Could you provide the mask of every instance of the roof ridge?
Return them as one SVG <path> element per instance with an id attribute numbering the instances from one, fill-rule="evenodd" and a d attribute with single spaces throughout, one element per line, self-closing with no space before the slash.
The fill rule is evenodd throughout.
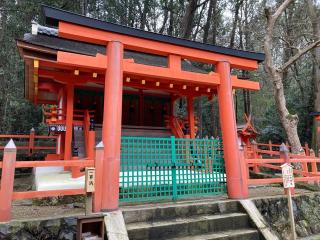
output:
<path id="1" fill-rule="evenodd" d="M 264 54 L 250 51 L 242 50 L 215 45 L 190 40 L 149 31 L 147 31 L 127 26 L 97 19 L 98 18 L 89 17 L 76 13 L 58 8 L 45 5 L 42 5 L 42 10 L 44 15 L 46 19 L 46 23 L 53 26 L 57 26 L 58 21 L 64 21 L 69 22 L 80 25 L 107 31 L 148 39 L 187 47 L 192 48 L 213 52 L 221 53 L 227 55 L 235 56 L 244 58 L 256 60 L 260 62 L 264 60 Z"/>

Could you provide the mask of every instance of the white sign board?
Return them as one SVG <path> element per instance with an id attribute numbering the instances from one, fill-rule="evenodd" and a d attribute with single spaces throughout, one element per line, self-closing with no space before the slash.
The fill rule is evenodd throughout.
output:
<path id="1" fill-rule="evenodd" d="M 283 184 L 284 188 L 294 188 L 295 186 L 293 172 L 293 168 L 290 164 L 286 163 L 282 165 L 281 164 L 282 172 Z"/>
<path id="2" fill-rule="evenodd" d="M 95 191 L 95 187 L 94 189 L 95 183 L 95 168 L 86 168 L 85 175 L 85 188 L 86 192 L 91 192 L 91 193 Z"/>

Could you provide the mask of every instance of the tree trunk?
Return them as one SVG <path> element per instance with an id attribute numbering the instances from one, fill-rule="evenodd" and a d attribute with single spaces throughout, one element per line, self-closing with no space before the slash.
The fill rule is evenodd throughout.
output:
<path id="1" fill-rule="evenodd" d="M 144 3 L 142 13 L 140 19 L 140 29 L 144 30 L 146 25 L 147 13 L 149 12 L 150 4 L 150 0 L 145 0 Z"/>
<path id="2" fill-rule="evenodd" d="M 197 37 L 198 34 L 201 26 L 201 20 L 203 16 L 204 11 L 206 7 L 206 4 L 203 4 L 201 9 L 197 20 L 198 20 L 196 24 L 195 23 L 196 27 L 196 28 L 193 35 L 192 40 L 196 41 Z"/>
<path id="3" fill-rule="evenodd" d="M 165 27 L 167 23 L 169 13 L 168 0 L 165 0 L 164 5 L 164 11 L 163 15 L 164 17 L 162 25 L 159 31 L 160 34 L 164 34 L 163 33 L 165 29 Z"/>
<path id="4" fill-rule="evenodd" d="M 211 21 L 212 19 L 213 9 L 217 8 L 216 7 L 217 0 L 210 0 L 209 6 L 207 19 L 205 25 L 204 24 L 204 29 L 203 42 L 206 43 L 208 42 L 208 38 L 210 27 Z"/>
<path id="5" fill-rule="evenodd" d="M 298 153 L 300 152 L 302 148 L 300 140 L 298 134 L 297 126 L 298 126 L 299 119 L 297 115 L 295 114 L 290 114 L 286 106 L 286 101 L 284 92 L 283 81 L 282 83 L 283 79 L 282 73 L 275 71 L 273 74 L 274 95 L 275 97 L 276 107 L 277 107 L 282 125 L 284 128 L 287 135 L 288 139 L 289 142 L 292 147 L 291 151 L 294 153 Z"/>
<path id="6" fill-rule="evenodd" d="M 243 0 L 237 0 L 235 6 L 234 20 L 233 22 L 230 38 L 230 42 L 229 47 L 232 48 L 234 47 L 235 38 L 235 34 L 236 30 L 239 17 L 239 12 L 240 8 L 243 3 Z"/>
<path id="7" fill-rule="evenodd" d="M 320 112 L 320 47 L 317 47 L 313 49 L 314 60 L 313 63 L 313 74 L 314 94 L 314 111 L 319 112 Z M 312 23 L 312 28 L 313 34 L 316 38 L 320 39 L 320 17 L 317 13 L 315 3 L 314 4 L 312 0 L 307 0 L 308 10 L 310 19 Z M 320 138 L 320 134 L 317 133 L 317 128 L 320 127 L 320 122 L 314 120 L 314 125 L 313 138 L 315 141 L 313 146 L 317 153 L 318 149 L 319 151 Z"/>
<path id="8" fill-rule="evenodd" d="M 170 15 L 169 20 L 168 35 L 173 36 L 173 32 L 174 16 L 174 7 L 173 0 L 170 0 L 169 7 L 169 11 Z"/>
<path id="9" fill-rule="evenodd" d="M 212 39 L 211 43 L 215 45 L 216 43 L 218 28 L 220 19 L 218 9 L 218 4 L 219 0 L 216 0 L 215 3 L 214 7 L 213 5 L 212 15 L 213 19 L 212 28 Z"/>
<path id="10" fill-rule="evenodd" d="M 196 11 L 198 6 L 197 7 L 198 0 L 189 0 L 185 13 L 182 19 L 182 21 L 180 37 L 184 38 L 188 38 L 191 36 L 192 28 L 195 12 Z"/>
<path id="11" fill-rule="evenodd" d="M 288 67 L 294 63 L 305 53 L 310 50 L 309 46 L 301 51 L 296 55 L 291 57 L 288 61 L 284 63 L 282 67 L 277 68 L 273 60 L 272 54 L 273 34 L 274 28 L 277 20 L 293 0 L 286 0 L 276 9 L 275 13 L 271 14 L 270 9 L 266 8 L 265 11 L 267 19 L 267 26 L 266 33 L 264 41 L 264 50 L 266 58 L 265 61 L 265 70 L 268 74 L 272 80 L 274 89 L 274 94 L 276 106 L 279 114 L 280 120 L 288 138 L 289 143 L 291 144 L 293 153 L 299 153 L 302 148 L 298 134 L 297 128 L 299 119 L 296 114 L 290 114 L 286 106 L 286 102 L 283 84 L 283 73 Z"/>

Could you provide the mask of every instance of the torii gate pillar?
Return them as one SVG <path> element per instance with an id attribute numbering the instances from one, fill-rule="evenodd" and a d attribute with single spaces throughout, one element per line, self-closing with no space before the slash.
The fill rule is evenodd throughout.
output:
<path id="1" fill-rule="evenodd" d="M 220 84 L 218 88 L 218 97 L 219 105 L 220 121 L 223 143 L 225 164 L 227 181 L 227 186 L 228 194 L 229 198 L 236 199 L 248 198 L 248 188 L 246 183 L 247 181 L 245 172 L 243 170 L 245 169 L 244 162 L 240 155 L 237 134 L 236 122 L 232 90 L 232 86 L 230 68 L 230 63 L 228 62 L 222 61 L 216 64 L 216 71 L 220 76 Z"/>
<path id="2" fill-rule="evenodd" d="M 103 173 L 101 177 L 103 177 L 102 192 L 102 198 L 101 209 L 104 211 L 111 211 L 117 209 L 119 204 L 119 182 L 120 160 L 121 130 L 122 101 L 123 79 L 123 43 L 116 41 L 110 41 L 107 46 L 107 53 L 108 59 L 104 89 L 104 108 L 103 119 L 102 138 L 104 146 Z"/>

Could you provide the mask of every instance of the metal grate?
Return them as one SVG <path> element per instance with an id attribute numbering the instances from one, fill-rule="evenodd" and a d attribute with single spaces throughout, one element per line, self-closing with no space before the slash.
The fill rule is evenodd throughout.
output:
<path id="1" fill-rule="evenodd" d="M 224 168 L 223 153 L 220 139 L 178 139 L 174 137 L 168 138 L 136 137 L 122 137 L 121 150 L 120 194 L 120 201 L 128 202 L 133 201 L 171 199 L 175 199 L 185 196 L 199 196 L 211 194 L 220 194 L 225 193 L 226 189 Z"/>

